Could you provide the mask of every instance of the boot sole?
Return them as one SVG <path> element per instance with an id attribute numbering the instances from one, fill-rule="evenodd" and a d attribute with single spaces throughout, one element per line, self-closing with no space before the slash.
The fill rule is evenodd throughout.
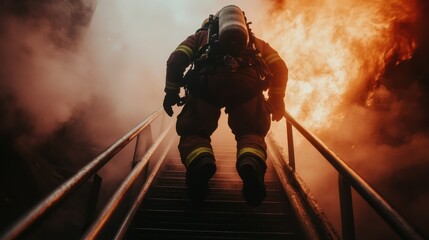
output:
<path id="1" fill-rule="evenodd" d="M 214 164 L 209 163 L 202 166 L 201 167 L 200 171 L 197 177 L 188 183 L 188 194 L 191 200 L 195 203 L 200 203 L 206 199 L 209 194 L 209 187 L 208 183 L 209 181 L 214 175 L 216 171 L 216 165 Z"/>
<path id="2" fill-rule="evenodd" d="M 239 170 L 239 174 L 243 181 L 243 190 L 242 188 L 243 195 L 249 205 L 254 206 L 256 207 L 261 205 L 266 196 L 266 190 L 264 182 L 260 180 L 257 173 L 254 168 L 250 165 L 242 165 Z"/>

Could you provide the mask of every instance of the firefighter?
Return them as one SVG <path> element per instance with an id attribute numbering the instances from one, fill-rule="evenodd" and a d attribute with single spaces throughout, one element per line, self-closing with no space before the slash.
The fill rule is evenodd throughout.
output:
<path id="1" fill-rule="evenodd" d="M 277 52 L 267 43 L 255 36 L 250 29 L 244 14 L 238 6 L 230 5 L 221 9 L 216 15 L 212 15 L 203 22 L 203 26 L 194 34 L 190 36 L 177 47 L 170 56 L 167 62 L 165 94 L 163 106 L 169 117 L 173 114 L 172 106 L 184 104 L 182 111 L 177 117 L 176 130 L 180 137 L 179 150 L 182 162 L 186 168 L 186 182 L 190 199 L 199 202 L 206 198 L 209 190 L 208 183 L 216 170 L 215 157 L 210 142 L 212 133 L 216 130 L 222 107 L 228 115 L 228 124 L 231 129 L 237 143 L 237 157 L 236 168 L 243 182 L 242 192 L 247 204 L 258 207 L 266 197 L 266 190 L 264 180 L 264 175 L 266 171 L 266 144 L 264 139 L 270 127 L 271 120 L 278 121 L 283 118 L 285 111 L 284 99 L 288 73 L 287 66 Z M 186 101 L 180 97 L 180 89 L 184 85 L 187 93 Z M 191 64 L 192 68 L 184 76 L 184 72 Z M 268 90 L 268 99 L 265 99 L 263 92 Z"/>

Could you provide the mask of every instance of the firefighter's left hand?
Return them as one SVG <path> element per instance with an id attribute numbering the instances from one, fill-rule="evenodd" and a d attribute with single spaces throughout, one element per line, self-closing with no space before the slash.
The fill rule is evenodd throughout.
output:
<path id="1" fill-rule="evenodd" d="M 173 93 L 167 93 L 164 98 L 163 105 L 163 107 L 166 113 L 171 117 L 173 114 L 172 106 L 173 106 L 179 103 L 180 102 L 180 98 L 179 94 Z"/>
<path id="2" fill-rule="evenodd" d="M 279 121 L 284 117 L 285 113 L 285 107 L 284 98 L 279 96 L 270 96 L 267 101 L 272 115 L 272 121 Z"/>

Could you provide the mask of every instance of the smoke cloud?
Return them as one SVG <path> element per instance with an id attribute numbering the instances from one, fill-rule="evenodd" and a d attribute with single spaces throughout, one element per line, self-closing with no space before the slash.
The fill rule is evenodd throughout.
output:
<path id="1" fill-rule="evenodd" d="M 166 60 L 179 43 L 196 30 L 204 18 L 220 9 L 226 2 L 208 1 L 197 3 L 190 1 L 171 1 L 167 2 L 151 1 L 99 1 L 87 0 L 73 1 L 27 0 L 13 1 L 9 0 L 0 2 L 0 18 L 0 53 L 2 61 L 0 69 L 0 100 L 1 122 L 0 126 L 1 154 L 1 217 L 0 230 L 4 228 L 95 156 L 134 126 L 150 113 L 160 107 L 162 103 Z M 101 172 L 104 185 L 115 186 L 130 166 L 129 149 Z M 109 189 L 102 193 L 107 196 L 113 190 Z M 256 9 L 250 14 L 257 18 Z"/>
<path id="2" fill-rule="evenodd" d="M 90 23 L 93 7 L 92 3 L 83 1 L 66 2 L 38 1 L 2 1 L 0 13 L 0 52 L 2 63 L 0 70 L 0 108 L 1 114 L 0 123 L 1 189 L 1 206 L 2 216 L 0 225 L 2 228 L 33 204 L 48 191 L 62 181 L 65 176 L 54 170 L 52 164 L 61 165 L 65 169 L 69 168 L 74 162 L 67 162 L 68 158 L 67 153 L 73 152 L 72 148 L 60 155 L 54 154 L 61 152 L 61 147 L 74 141 L 64 141 L 56 145 L 57 150 L 53 151 L 47 146 L 43 154 L 38 154 L 43 148 L 41 144 L 49 143 L 50 139 L 65 133 L 64 139 L 72 137 L 61 130 L 72 124 L 77 112 L 84 108 L 91 98 L 90 90 L 94 87 L 86 84 L 88 67 L 84 57 L 78 54 L 79 43 L 83 37 L 83 29 Z M 55 157 L 60 157 L 58 162 Z"/>

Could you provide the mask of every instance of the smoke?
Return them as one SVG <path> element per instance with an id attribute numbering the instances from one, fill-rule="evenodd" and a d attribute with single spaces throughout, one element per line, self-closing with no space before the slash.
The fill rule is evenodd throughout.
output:
<path id="1" fill-rule="evenodd" d="M 179 43 L 196 30 L 204 18 L 221 8 L 226 2 L 210 1 L 198 3 L 191 1 L 117 1 L 111 0 L 101 1 L 85 0 L 75 1 L 27 0 L 13 1 L 0 2 L 0 52 L 2 63 L 0 70 L 0 100 L 1 122 L 0 126 L 1 154 L 1 209 L 2 215 L 0 228 L 5 227 L 85 164 L 152 112 L 161 106 L 163 93 L 166 59 Z M 101 172 L 104 186 L 114 187 L 129 169 L 131 161 L 130 154 L 132 150 L 127 149 Z M 255 18 L 260 18 L 255 8 L 248 13 Z M 254 6 L 259 4 L 253 3 L 248 6 Z"/>
<path id="2" fill-rule="evenodd" d="M 40 1 L 36 3 L 31 1 L 5 1 L 3 10 L 9 10 L 1 14 L 1 50 L 2 57 L 1 80 L 1 98 L 10 101 L 8 108 L 22 112 L 30 118 L 31 129 L 28 134 L 35 136 L 46 136 L 53 132 L 57 127 L 70 119 L 74 109 L 83 103 L 88 101 L 89 96 L 85 84 L 86 80 L 87 65 L 82 57 L 71 52 L 76 46 L 81 37 L 81 28 L 88 23 L 92 8 L 83 2 L 77 2 L 73 4 L 64 2 L 51 4 L 47 1 Z M 8 119 L 3 127 L 8 128 L 13 124 L 15 119 Z M 79 93 L 81 94 L 81 98 L 74 97 Z M 59 101 L 51 101 L 55 98 Z"/>
<path id="3" fill-rule="evenodd" d="M 420 8 L 419 18 L 413 23 L 408 25 L 403 24 L 398 26 L 395 33 L 401 38 L 416 39 L 416 48 L 411 58 L 401 62 L 398 58 L 401 54 L 397 52 L 389 53 L 394 56 L 386 64 L 386 68 L 379 78 L 366 91 L 360 91 L 360 96 L 366 96 L 366 102 L 356 101 L 344 106 L 339 110 L 344 114 L 345 118 L 333 124 L 338 126 L 326 129 L 320 135 L 366 179 L 413 225 L 423 234 L 428 235 L 424 220 L 428 218 L 426 203 L 429 199 L 429 192 L 425 183 L 429 180 L 426 173 L 429 168 L 429 152 L 426 147 L 429 142 L 428 122 L 429 116 L 426 109 L 429 98 L 429 94 L 427 86 L 429 75 L 427 71 L 429 67 L 427 59 L 428 53 L 428 30 L 426 25 L 428 9 L 427 3 L 419 2 Z M 357 211 L 358 231 L 363 238 L 375 239 L 385 237 L 388 233 L 378 224 L 367 224 L 375 217 L 365 211 Z M 362 203 L 357 202 L 357 206 L 361 208 Z M 348 95 L 356 100 L 356 95 Z M 394 42 L 399 43 L 400 39 Z M 335 137 L 332 132 L 336 133 Z"/>
<path id="4" fill-rule="evenodd" d="M 78 45 L 83 36 L 83 29 L 90 21 L 93 6 L 90 2 L 80 1 L 69 2 L 33 1 L 2 1 L 0 13 L 0 52 L 2 63 L 0 70 L 0 106 L 1 116 L 0 123 L 1 183 L 2 216 L 1 223 L 2 227 L 33 204 L 44 194 L 64 179 L 51 165 L 55 158 L 46 160 L 49 155 L 56 155 L 47 147 L 49 151 L 39 155 L 41 144 L 50 141 L 49 137 L 53 137 L 75 118 L 75 113 L 81 110 L 91 99 L 90 91 L 93 87 L 87 84 L 87 77 L 88 65 L 83 57 L 78 54 Z M 68 155 L 62 154 L 57 164 L 61 165 Z M 67 168 L 74 164 L 67 163 L 62 167 Z M 56 147 L 62 147 L 60 142 Z"/>

